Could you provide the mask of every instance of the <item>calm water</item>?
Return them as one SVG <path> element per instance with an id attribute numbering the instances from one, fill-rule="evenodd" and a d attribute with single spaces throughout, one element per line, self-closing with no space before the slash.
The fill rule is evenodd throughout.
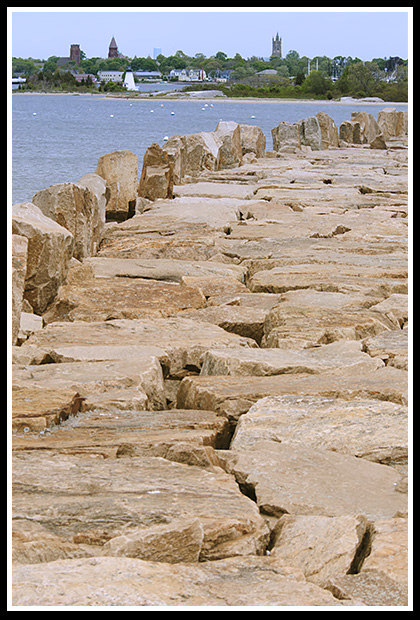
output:
<path id="1" fill-rule="evenodd" d="M 370 112 L 377 118 L 378 111 L 385 108 L 387 104 L 341 104 L 258 102 L 224 100 L 209 102 L 196 101 L 118 100 L 105 99 L 99 95 L 54 95 L 14 94 L 12 100 L 12 203 L 30 201 L 36 192 L 53 184 L 79 180 L 84 174 L 95 171 L 99 156 L 112 151 L 127 149 L 137 154 L 139 158 L 139 175 L 145 150 L 154 142 L 164 145 L 164 136 L 214 130 L 220 120 L 231 120 L 245 124 L 258 125 L 263 131 L 267 140 L 267 150 L 272 148 L 271 130 L 281 121 L 294 122 L 322 111 L 330 115 L 338 126 L 345 120 L 349 120 L 353 110 Z M 407 109 L 407 104 L 397 104 L 397 109 Z M 153 85 L 159 90 L 161 85 Z"/>

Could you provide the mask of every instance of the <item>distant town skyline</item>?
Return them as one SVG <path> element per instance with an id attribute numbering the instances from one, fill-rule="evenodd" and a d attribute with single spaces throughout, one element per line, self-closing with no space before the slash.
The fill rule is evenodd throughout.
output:
<path id="1" fill-rule="evenodd" d="M 412 7 L 385 7 L 366 9 L 360 8 L 343 10 L 338 7 L 327 7 L 328 10 L 301 10 L 296 7 L 292 10 L 254 9 L 238 11 L 231 9 L 200 10 L 194 7 L 189 10 L 127 10 L 113 9 L 96 11 L 67 7 L 54 9 L 7 7 L 11 30 L 10 52 L 12 56 L 26 58 L 30 57 L 45 60 L 52 55 L 65 56 L 71 44 L 78 44 L 87 57 L 107 57 L 110 40 L 114 37 L 120 53 L 130 57 L 153 57 L 155 48 L 160 48 L 164 56 L 174 55 L 178 49 L 191 56 L 201 53 L 208 57 L 221 51 L 231 58 L 237 53 L 244 57 L 270 57 L 272 40 L 278 33 L 282 40 L 282 57 L 293 49 L 301 56 L 356 57 L 365 60 L 395 56 L 408 59 L 412 24 Z"/>

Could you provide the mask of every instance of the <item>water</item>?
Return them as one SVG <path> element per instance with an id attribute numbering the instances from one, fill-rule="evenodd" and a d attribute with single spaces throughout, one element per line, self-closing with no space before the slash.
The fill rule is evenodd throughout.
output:
<path id="1" fill-rule="evenodd" d="M 107 99 L 100 95 L 64 95 L 14 94 L 12 100 L 12 203 L 31 201 L 35 192 L 57 183 L 78 181 L 84 174 L 95 171 L 98 159 L 103 154 L 117 150 L 127 149 L 138 154 L 140 175 L 145 149 L 155 141 L 163 147 L 165 136 L 215 130 L 219 120 L 232 120 L 240 123 L 259 126 L 267 138 L 267 150 L 272 148 L 271 130 L 281 121 L 294 122 L 322 111 L 330 115 L 338 126 L 345 120 L 349 120 L 353 110 L 371 112 L 377 119 L 377 112 L 387 104 L 353 104 L 289 103 L 270 101 L 253 101 L 217 100 L 212 102 L 196 101 L 182 101 Z M 407 104 L 396 104 L 397 109 L 407 109 Z M 161 85 L 154 84 L 147 87 L 160 90 Z"/>

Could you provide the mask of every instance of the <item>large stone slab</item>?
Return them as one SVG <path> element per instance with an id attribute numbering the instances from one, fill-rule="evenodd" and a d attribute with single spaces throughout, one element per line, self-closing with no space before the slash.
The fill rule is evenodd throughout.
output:
<path id="1" fill-rule="evenodd" d="M 402 477 L 393 468 L 349 455 L 344 455 L 328 450 L 272 441 L 262 441 L 241 452 L 223 451 L 219 453 L 227 471 L 234 474 L 239 484 L 248 490 L 252 489 L 255 495 L 257 504 L 262 512 L 269 515 L 280 516 L 285 513 L 290 514 L 332 516 L 364 514 L 368 519 L 392 518 L 397 512 L 405 512 L 407 508 L 407 494 L 396 490 Z"/>
<path id="2" fill-rule="evenodd" d="M 253 187 L 246 184 L 232 183 L 204 182 L 191 183 L 183 185 L 178 185 L 174 186 L 174 197 L 199 196 L 210 198 L 226 198 L 228 197 L 242 199 L 253 199 Z"/>
<path id="3" fill-rule="evenodd" d="M 304 395 L 283 395 L 264 398 L 256 402 L 247 413 L 240 417 L 231 444 L 231 450 L 245 450 L 257 442 L 266 439 L 299 445 L 323 448 L 344 454 L 349 454 L 377 462 L 402 467 L 408 458 L 408 411 L 405 405 L 371 399 L 358 398 L 350 400 Z"/>
<path id="4" fill-rule="evenodd" d="M 378 357 L 386 362 L 387 366 L 391 366 L 403 369 L 408 370 L 409 354 L 409 331 L 407 327 L 406 329 L 396 329 L 383 332 L 364 341 L 364 350 L 373 357 Z"/>
<path id="5" fill-rule="evenodd" d="M 72 606 L 132 606 L 171 607 L 175 606 L 220 607 L 267 606 L 271 607 L 318 606 L 342 606 L 353 603 L 339 600 L 328 591 L 306 581 L 300 571 L 283 566 L 276 558 L 256 557 L 238 557 L 190 565 L 184 563 L 175 565 L 161 562 L 149 562 L 133 558 L 98 557 L 58 561 L 44 564 L 41 574 L 38 566 L 16 566 L 13 572 L 13 604 L 17 606 L 45 605 Z"/>
<path id="6" fill-rule="evenodd" d="M 174 462 L 160 457 L 138 457 L 111 459 L 90 458 L 60 454 L 47 456 L 36 451 L 15 453 L 13 460 L 13 513 L 23 519 L 32 520 L 44 526 L 51 533 L 73 543 L 95 545 L 100 555 L 103 545 L 114 538 L 177 520 L 198 519 L 203 531 L 199 560 L 215 559 L 237 555 L 261 555 L 268 540 L 268 529 L 254 502 L 241 494 L 233 478 L 219 468 L 209 471 L 203 468 Z"/>
<path id="7" fill-rule="evenodd" d="M 74 268 L 71 278 L 59 290 L 56 298 L 43 316 L 45 324 L 55 321 L 73 321 L 77 320 L 92 321 L 108 320 L 112 318 L 132 319 L 148 317 L 163 317 L 187 309 L 204 307 L 206 298 L 200 289 L 187 286 L 182 286 L 175 282 L 150 280 L 141 278 L 124 277 L 104 278 L 95 276 L 92 269 L 84 264 L 80 267 Z"/>
<path id="8" fill-rule="evenodd" d="M 166 409 L 166 401 L 164 390 L 162 367 L 157 357 L 150 355 L 139 355 L 134 357 L 107 361 L 95 361 L 69 362 L 20 367 L 14 369 L 13 380 L 16 386 L 33 386 L 50 390 L 59 389 L 73 389 L 86 398 L 86 406 L 99 408 L 104 407 L 119 408 L 116 401 L 120 401 L 120 407 L 124 408 L 147 409 Z"/>
<path id="9" fill-rule="evenodd" d="M 150 347 L 154 347 L 152 354 L 157 356 L 166 368 L 167 374 L 173 374 L 189 366 L 200 368 L 202 355 L 211 348 L 246 346 L 244 347 L 257 347 L 255 340 L 229 333 L 214 324 L 176 317 L 170 317 L 163 319 L 121 319 L 89 323 L 85 321 L 63 322 L 52 323 L 34 333 L 21 347 L 24 351 L 32 351 L 35 361 L 41 354 L 54 360 L 67 359 L 66 349 L 70 347 L 69 355 L 75 358 L 75 347 L 80 349 L 76 354 L 86 359 L 121 359 L 121 355 L 125 354 L 134 358 L 141 355 L 141 349 L 145 347 L 150 355 Z M 97 354 L 95 348 L 100 347 Z"/>
<path id="10" fill-rule="evenodd" d="M 216 261 L 192 261 L 172 259 L 109 258 L 98 256 L 85 261 L 91 268 L 96 278 L 108 278 L 121 277 L 140 278 L 154 280 L 161 280 L 181 283 L 184 277 L 231 277 L 243 282 L 246 269 L 239 265 L 220 263 Z"/>
<path id="11" fill-rule="evenodd" d="M 336 368 L 352 367 L 365 368 L 367 372 L 375 370 L 383 365 L 379 359 L 374 360 L 367 354 L 362 352 L 362 343 L 355 341 L 338 341 L 338 342 L 311 349 L 296 350 L 284 349 L 250 349 L 210 350 L 204 355 L 201 375 L 262 376 L 302 373 L 310 373 L 315 374 L 332 370 Z"/>
<path id="12" fill-rule="evenodd" d="M 138 159 L 137 155 L 128 150 L 118 150 L 113 152 L 102 155 L 98 160 L 96 174 L 103 178 L 108 183 L 109 191 L 109 199 L 106 205 L 106 220 L 124 221 L 130 215 L 134 213 L 137 194 L 138 172 Z"/>
<path id="13" fill-rule="evenodd" d="M 13 436 L 13 450 L 38 450 L 69 454 L 85 454 L 101 456 L 105 458 L 119 458 L 137 456 L 159 456 L 167 459 L 192 465 L 209 467 L 217 462 L 212 450 L 228 448 L 230 435 L 227 421 L 213 412 L 171 409 L 164 411 L 123 411 L 114 409 L 106 412 L 97 410 L 88 410 L 76 415 L 75 411 L 67 422 L 64 416 L 60 425 L 55 428 L 54 432 L 46 432 L 37 435 L 25 433 L 20 430 Z M 31 390 L 41 392 L 41 388 L 18 388 L 27 396 Z M 52 390 L 44 390 L 52 403 Z M 61 397 L 57 390 L 56 400 Z"/>
<path id="14" fill-rule="evenodd" d="M 345 370 L 314 375 L 308 374 L 296 374 L 268 376 L 247 376 L 245 381 L 244 377 L 226 376 L 197 376 L 186 377 L 182 380 L 177 397 L 177 408 L 184 408 L 212 410 L 236 422 L 241 414 L 245 414 L 256 401 L 268 396 L 280 396 L 290 394 L 305 396 L 321 396 L 329 398 L 342 398 L 349 400 L 360 397 L 389 401 L 399 404 L 407 404 L 408 376 L 404 370 L 384 367 L 370 373 Z"/>

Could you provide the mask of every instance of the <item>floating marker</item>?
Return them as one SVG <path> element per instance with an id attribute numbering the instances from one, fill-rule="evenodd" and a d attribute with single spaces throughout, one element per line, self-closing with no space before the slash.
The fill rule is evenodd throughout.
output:
<path id="1" fill-rule="evenodd" d="M 111 118 L 115 116 L 113 115 L 112 113 L 110 116 Z"/>
<path id="2" fill-rule="evenodd" d="M 173 111 L 172 110 L 171 115 L 174 115 L 176 113 Z"/>
<path id="3" fill-rule="evenodd" d="M 167 141 L 169 139 L 168 136 L 166 136 L 162 139 L 165 141 Z"/>
<path id="4" fill-rule="evenodd" d="M 37 113 L 35 112 L 33 112 L 33 115 L 37 115 Z"/>
<path id="5" fill-rule="evenodd" d="M 254 119 L 255 117 L 255 115 L 252 115 L 251 118 Z"/>
<path id="6" fill-rule="evenodd" d="M 153 109 L 149 111 L 152 113 L 155 111 Z"/>

